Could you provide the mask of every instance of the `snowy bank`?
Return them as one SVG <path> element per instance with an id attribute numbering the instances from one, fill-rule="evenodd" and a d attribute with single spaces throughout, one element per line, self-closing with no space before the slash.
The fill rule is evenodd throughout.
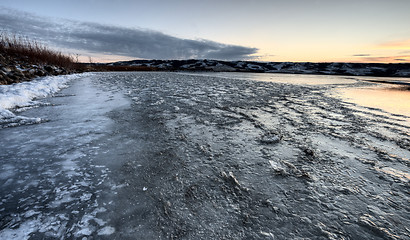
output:
<path id="1" fill-rule="evenodd" d="M 29 118 L 22 116 L 16 116 L 12 111 L 16 112 L 19 109 L 25 109 L 37 106 L 40 104 L 34 99 L 42 98 L 55 93 L 61 89 L 67 87 L 67 83 L 71 80 L 86 76 L 84 74 L 74 74 L 70 75 L 49 76 L 36 79 L 32 81 L 0 86 L 0 128 L 2 128 L 24 124 L 31 124 L 43 121 L 39 118 Z"/>

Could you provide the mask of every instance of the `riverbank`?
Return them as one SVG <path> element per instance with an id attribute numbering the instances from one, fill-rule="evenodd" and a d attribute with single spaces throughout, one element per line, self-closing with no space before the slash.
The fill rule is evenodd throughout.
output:
<path id="1" fill-rule="evenodd" d="M 27 62 L 25 57 L 5 57 L 0 54 L 0 84 L 11 84 L 24 81 L 28 81 L 36 77 L 86 72 L 148 71 L 189 72 L 233 72 L 266 73 L 301 74 L 324 75 L 357 76 L 394 77 L 399 79 L 403 77 L 410 77 L 410 64 L 382 64 L 350 63 L 273 63 L 251 62 L 241 61 L 231 62 L 212 60 L 141 60 L 126 62 L 119 62 L 106 64 L 94 63 L 79 63 L 73 68 L 69 68 L 47 64 L 34 64 Z"/>
<path id="2" fill-rule="evenodd" d="M 27 60 L 27 58 L 20 56 L 16 56 L 6 55 L 0 54 L 0 85 L 5 85 L 27 81 L 29 81 L 37 77 L 51 76 L 69 74 L 80 72 L 79 70 L 68 68 L 50 64 L 34 64 Z"/>
<path id="3" fill-rule="evenodd" d="M 0 85 L 7 84 L 11 84 L 30 80 L 37 77 L 67 74 L 82 72 L 84 68 L 80 64 L 75 62 L 73 57 L 51 49 L 41 43 L 25 38 L 7 33 L 0 33 Z"/>

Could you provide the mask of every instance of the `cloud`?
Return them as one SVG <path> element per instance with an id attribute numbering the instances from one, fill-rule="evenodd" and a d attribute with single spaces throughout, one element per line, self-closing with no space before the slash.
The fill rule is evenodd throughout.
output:
<path id="1" fill-rule="evenodd" d="M 266 59 L 270 59 L 274 57 L 277 57 L 277 55 L 271 54 L 262 54 L 260 55 L 255 55 L 251 56 L 254 58 L 251 60 L 258 61 L 265 61 Z"/>
<path id="2" fill-rule="evenodd" d="M 364 62 L 379 63 L 385 63 L 404 62 L 410 62 L 410 55 L 402 55 L 400 56 L 386 56 L 368 57 L 363 57 L 360 59 Z"/>
<path id="3" fill-rule="evenodd" d="M 367 57 L 372 55 L 369 54 L 356 54 L 351 56 L 358 57 Z"/>
<path id="4" fill-rule="evenodd" d="M 18 11 L 6 8 L 0 8 L 0 25 L 4 30 L 37 39 L 60 48 L 79 50 L 95 54 L 123 56 L 135 58 L 156 59 L 187 59 L 194 58 L 199 59 L 244 60 L 254 58 L 250 55 L 257 53 L 258 49 L 254 48 L 220 43 L 208 40 L 197 40 L 177 38 L 157 31 L 148 30 L 106 25 L 89 22 L 82 22 L 70 20 L 54 19 L 41 17 L 25 12 Z"/>

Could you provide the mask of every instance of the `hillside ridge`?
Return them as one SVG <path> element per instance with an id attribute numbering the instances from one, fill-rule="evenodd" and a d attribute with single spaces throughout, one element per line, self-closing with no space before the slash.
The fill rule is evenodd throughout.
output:
<path id="1" fill-rule="evenodd" d="M 410 63 L 391 63 L 387 64 L 381 63 L 348 63 L 330 62 L 326 63 L 298 62 L 268 62 L 246 61 L 199 60 L 194 59 L 188 60 L 139 60 L 123 61 L 105 64 L 102 65 L 114 66 L 147 67 L 163 71 L 204 71 L 227 72 L 248 72 L 271 73 L 309 74 L 334 75 L 367 76 L 392 77 L 410 77 Z"/>

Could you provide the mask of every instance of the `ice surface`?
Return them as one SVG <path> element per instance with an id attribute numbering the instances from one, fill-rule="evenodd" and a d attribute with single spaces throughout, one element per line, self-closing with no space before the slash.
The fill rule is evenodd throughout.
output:
<path id="1" fill-rule="evenodd" d="M 314 75 L 292 74 L 282 74 L 260 73 L 251 73 L 223 72 L 200 72 L 196 73 L 189 73 L 189 75 L 197 76 L 203 76 L 216 77 L 230 79 L 234 79 L 247 80 L 269 82 L 290 84 L 307 85 L 342 85 L 353 84 L 359 81 L 355 78 L 349 78 L 337 76 Z M 187 73 L 182 73 L 180 74 L 188 75 Z"/>
<path id="2" fill-rule="evenodd" d="M 110 235 L 114 233 L 115 232 L 115 228 L 108 226 L 107 226 L 99 230 L 98 231 L 98 235 Z"/>
<path id="3" fill-rule="evenodd" d="M 41 223 L 40 222 L 35 220 L 30 220 L 32 221 L 27 221 L 23 223 L 18 227 L 13 229 L 5 229 L 2 231 L 0 231 L 0 239 L 19 239 L 24 240 L 29 239 L 30 234 L 35 231 L 39 228 Z"/>
<path id="4" fill-rule="evenodd" d="M 194 74 L 151 72 L 139 73 L 98 73 L 69 83 L 70 87 L 63 90 L 59 98 L 47 98 L 41 101 L 49 103 L 24 111 L 25 117 L 47 119 L 39 124 L 0 129 L 0 190 L 2 194 L 0 204 L 0 238 L 60 239 L 64 238 L 151 239 L 173 238 L 192 239 L 309 239 L 313 238 L 334 239 L 406 239 L 410 238 L 408 213 L 409 151 L 410 131 L 404 116 L 346 101 L 343 97 L 333 95 L 334 90 L 373 86 L 377 84 L 339 76 L 327 77 L 271 74 L 213 73 Z"/>
<path id="5" fill-rule="evenodd" d="M 109 205 L 100 198 L 103 193 L 102 189 L 107 188 L 107 192 L 112 193 L 112 186 L 108 180 L 110 172 L 105 163 L 100 162 L 107 158 L 109 151 L 104 145 L 109 143 L 106 137 L 102 143 L 99 139 L 110 133 L 108 129 L 112 125 L 112 121 L 106 114 L 114 109 L 128 106 L 129 101 L 113 89 L 109 92 L 96 88 L 92 74 L 46 78 L 27 83 L 2 87 L 2 105 L 12 109 L 23 105 L 38 106 L 37 100 L 68 86 L 58 98 L 45 98 L 43 101 L 52 103 L 42 105 L 37 108 L 28 109 L 24 113 L 27 119 L 35 118 L 39 114 L 52 121 L 34 125 L 15 124 L 20 126 L 0 129 L 2 143 L 0 149 L 0 216 L 1 222 L 0 239 L 28 239 L 34 235 L 40 239 L 77 237 L 81 238 L 93 234 L 110 235 L 116 230 L 109 226 L 107 221 L 98 217 L 108 210 L 98 205 Z M 9 110 L 2 108 L 4 113 Z"/>
<path id="6" fill-rule="evenodd" d="M 0 86 L 0 105 L 1 109 L 8 109 L 25 106 L 33 104 L 32 100 L 35 98 L 40 98 L 56 92 L 62 88 L 67 86 L 66 83 L 71 80 L 85 75 L 81 75 L 73 74 L 75 75 L 52 76 L 46 77 L 31 81 L 9 85 L 4 85 Z"/>
<path id="7" fill-rule="evenodd" d="M 25 108 L 37 106 L 40 104 L 36 99 L 43 98 L 58 91 L 62 88 L 67 87 L 67 82 L 82 77 L 84 77 L 88 74 L 71 74 L 73 75 L 50 76 L 39 78 L 31 81 L 9 85 L 0 85 L 0 127 L 15 126 L 21 124 L 41 123 L 41 118 L 29 118 L 22 116 L 16 116 L 11 110 L 18 108 Z"/>

